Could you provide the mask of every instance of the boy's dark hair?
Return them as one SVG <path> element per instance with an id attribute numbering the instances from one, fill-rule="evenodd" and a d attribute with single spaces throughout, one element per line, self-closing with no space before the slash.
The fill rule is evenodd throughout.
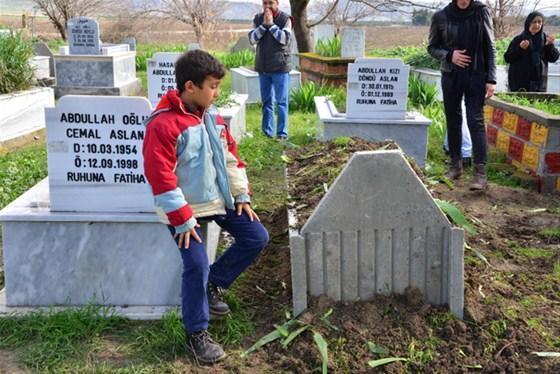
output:
<path id="1" fill-rule="evenodd" d="M 224 66 L 215 58 L 208 53 L 202 50 L 196 49 L 185 53 L 175 62 L 175 75 L 177 87 L 181 94 L 184 90 L 185 82 L 192 81 L 197 87 L 202 87 L 203 82 L 208 76 L 212 76 L 218 79 L 222 79 L 225 75 L 226 72 Z"/>

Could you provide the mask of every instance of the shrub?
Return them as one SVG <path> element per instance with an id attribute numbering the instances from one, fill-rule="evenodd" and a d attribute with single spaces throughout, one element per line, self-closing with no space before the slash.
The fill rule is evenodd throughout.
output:
<path id="1" fill-rule="evenodd" d="M 325 57 L 341 57 L 341 40 L 339 36 L 335 36 L 334 38 L 330 39 L 319 39 L 316 45 L 315 50 L 318 55 Z"/>
<path id="2" fill-rule="evenodd" d="M 308 112 L 315 112 L 314 96 L 329 96 L 335 105 L 340 110 L 344 111 L 346 96 L 346 92 L 344 88 L 324 85 L 319 85 L 313 82 L 308 82 L 291 91 L 290 96 L 290 110 Z"/>
<path id="3" fill-rule="evenodd" d="M 33 49 L 31 41 L 23 37 L 22 33 L 9 33 L 11 34 L 0 35 L 0 94 L 4 94 L 17 91 L 24 90 L 30 87 L 33 79 L 33 69 L 28 61 L 33 55 Z"/>
<path id="4" fill-rule="evenodd" d="M 438 92 L 436 86 L 428 83 L 422 80 L 417 76 L 411 74 L 409 78 L 408 85 L 408 98 L 412 106 L 417 107 L 426 107 L 430 105 L 436 101 Z"/>
<path id="5" fill-rule="evenodd" d="M 369 55 L 377 57 L 400 58 L 405 62 L 403 63 L 420 68 L 440 69 L 440 63 L 429 55 L 426 44 L 422 44 L 421 46 L 415 46 L 399 47 L 387 49 L 374 49 L 370 50 Z"/>

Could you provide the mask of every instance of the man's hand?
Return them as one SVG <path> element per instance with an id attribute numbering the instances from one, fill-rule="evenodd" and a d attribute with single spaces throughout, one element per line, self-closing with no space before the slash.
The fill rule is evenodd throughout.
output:
<path id="1" fill-rule="evenodd" d="M 525 50 L 529 47 L 530 43 L 528 40 L 522 40 L 519 45 L 521 49 Z"/>
<path id="2" fill-rule="evenodd" d="M 486 86 L 486 91 L 485 98 L 487 99 L 493 96 L 495 92 L 496 88 L 496 85 L 491 83 L 487 83 Z"/>
<path id="3" fill-rule="evenodd" d="M 250 204 L 248 203 L 239 203 L 237 204 L 236 205 L 236 211 L 238 216 L 239 216 L 244 212 L 247 214 L 251 222 L 253 222 L 255 218 L 257 221 L 261 221 L 257 214 L 253 211 Z"/>
<path id="4" fill-rule="evenodd" d="M 471 61 L 471 57 L 466 54 L 466 50 L 454 50 L 452 56 L 452 63 L 462 68 L 467 68 Z"/>
<path id="5" fill-rule="evenodd" d="M 189 249 L 191 235 L 197 242 L 202 243 L 202 240 L 196 231 L 196 228 L 201 226 L 198 224 L 196 224 L 195 228 L 193 228 L 189 231 L 178 234 L 175 234 L 175 238 L 179 237 L 178 238 L 178 247 L 180 250 L 183 246 L 184 243 L 184 249 Z"/>
<path id="6" fill-rule="evenodd" d="M 273 23 L 273 14 L 271 9 L 269 8 L 265 8 L 264 11 L 264 19 L 263 24 L 266 26 L 271 26 Z"/>
<path id="7" fill-rule="evenodd" d="M 552 35 L 547 35 L 546 41 L 545 45 L 552 45 L 554 43 L 555 39 Z"/>

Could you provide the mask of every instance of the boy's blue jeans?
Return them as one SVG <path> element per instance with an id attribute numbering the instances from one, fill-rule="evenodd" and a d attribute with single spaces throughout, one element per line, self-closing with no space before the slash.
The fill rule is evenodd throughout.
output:
<path id="1" fill-rule="evenodd" d="M 257 219 L 252 222 L 244 212 L 239 217 L 234 210 L 227 209 L 226 215 L 218 215 L 204 218 L 207 220 L 213 220 L 223 229 L 232 235 L 236 241 L 210 267 L 203 242 L 199 243 L 191 236 L 188 250 L 183 247 L 179 249 L 183 264 L 182 285 L 182 309 L 183 323 L 187 332 L 192 333 L 207 329 L 209 318 L 209 310 L 206 290 L 208 281 L 222 288 L 228 288 L 234 281 L 256 258 L 264 248 L 268 242 L 269 237 L 266 229 Z M 174 237 L 175 231 L 173 226 L 167 226 Z M 198 235 L 202 237 L 201 230 L 197 228 Z M 174 239 L 178 244 L 178 238 Z"/>
<path id="2" fill-rule="evenodd" d="M 278 137 L 288 137 L 288 111 L 289 89 L 289 82 L 290 78 L 289 73 L 259 73 L 259 79 L 262 104 L 262 129 L 266 136 L 270 137 L 274 137 L 274 99 L 276 99 L 278 111 L 278 117 L 276 131 Z"/>

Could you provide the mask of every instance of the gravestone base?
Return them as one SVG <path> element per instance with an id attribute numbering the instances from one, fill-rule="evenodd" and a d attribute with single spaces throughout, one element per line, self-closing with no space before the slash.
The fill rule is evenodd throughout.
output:
<path id="1" fill-rule="evenodd" d="M 89 87 L 67 86 L 63 87 L 59 86 L 54 86 L 55 96 L 57 99 L 66 95 L 85 95 L 108 96 L 137 96 L 143 86 L 140 79 L 137 78 L 134 80 L 123 84 L 117 87 Z"/>
<path id="2" fill-rule="evenodd" d="M 407 155 L 414 159 L 418 166 L 424 167 L 427 155 L 428 129 L 431 124 L 431 121 L 419 113 L 407 113 L 405 119 L 401 120 L 379 119 L 365 119 L 347 118 L 345 113 L 339 113 L 333 103 L 325 97 L 315 97 L 316 110 L 321 121 L 321 126 L 319 126 L 319 138 L 323 140 L 327 140 L 339 137 L 358 137 L 373 141 L 394 140 Z"/>
<path id="3" fill-rule="evenodd" d="M 247 103 L 259 103 L 262 101 L 261 97 L 259 75 L 258 73 L 250 69 L 243 67 L 230 69 L 232 84 L 232 91 L 236 93 L 248 95 Z M 297 89 L 301 86 L 301 73 L 296 70 L 291 70 L 290 73 L 289 91 Z"/>
<path id="4" fill-rule="evenodd" d="M 136 77 L 135 56 L 135 52 L 116 52 L 115 54 L 107 55 L 55 55 L 54 58 L 56 77 L 55 96 L 58 98 L 64 95 L 72 94 L 89 95 L 134 96 L 140 92 L 141 86 L 141 81 Z"/>
<path id="5" fill-rule="evenodd" d="M 0 311 L 20 307 L 77 306 L 95 303 L 125 308 L 132 306 L 137 308 L 137 318 L 148 319 L 163 315 L 165 308 L 179 305 L 180 301 L 182 266 L 178 250 L 169 232 L 153 213 L 128 213 L 52 212 L 50 208 L 48 180 L 44 179 L 0 212 L 0 220 L 3 226 L 3 251 L 5 275 L 5 306 Z M 210 261 L 215 258 L 220 229 L 213 222 L 202 229 Z"/>
<path id="6" fill-rule="evenodd" d="M 54 106 L 54 97 L 52 88 L 40 87 L 8 94 L 0 95 L 0 143 L 8 142 L 20 137 L 24 137 L 37 131 L 45 128 L 45 120 L 44 111 L 45 107 L 50 107 Z"/>

